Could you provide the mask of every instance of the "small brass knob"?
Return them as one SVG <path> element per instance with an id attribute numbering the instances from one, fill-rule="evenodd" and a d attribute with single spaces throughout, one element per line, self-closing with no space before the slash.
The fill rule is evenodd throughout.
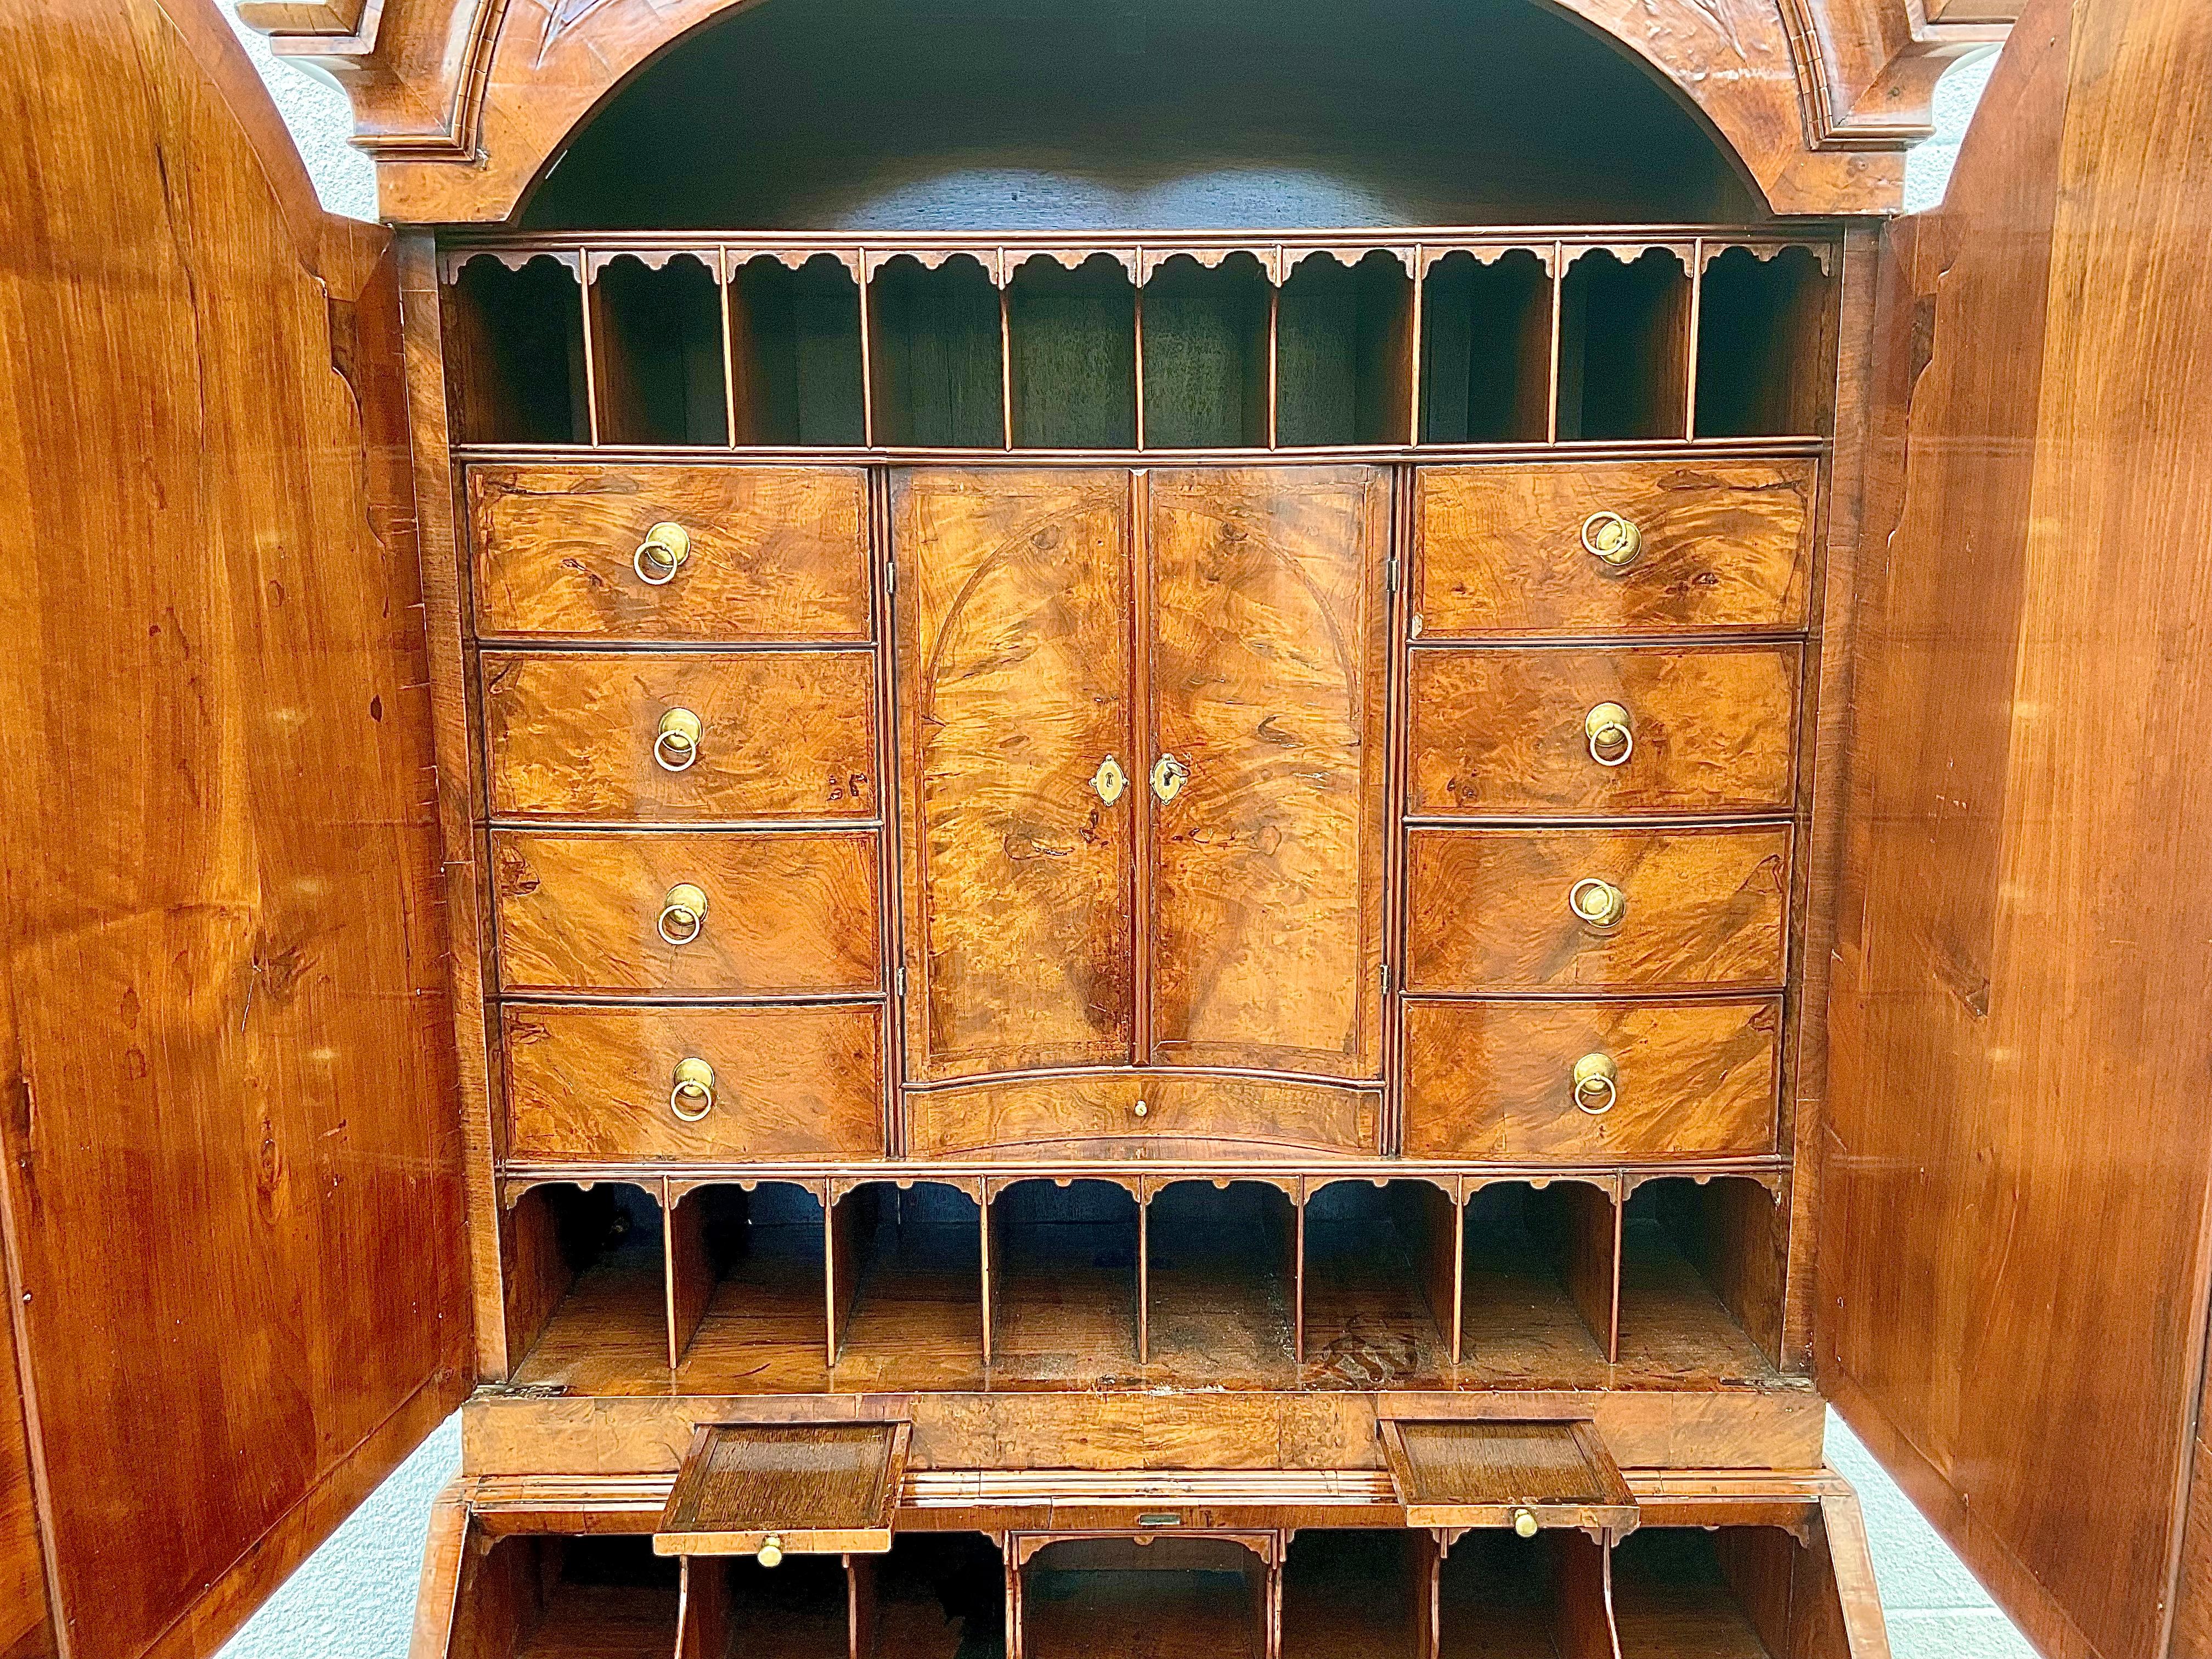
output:
<path id="1" fill-rule="evenodd" d="M 671 582 L 690 555 L 690 538 L 688 531 L 679 524 L 665 521 L 653 525 L 634 554 L 634 569 L 639 579 L 656 587 Z"/>
<path id="2" fill-rule="evenodd" d="M 1626 915 L 1626 896 L 1619 888 L 1604 878 L 1585 878 L 1574 884 L 1569 894 L 1570 908 L 1577 921 L 1593 930 L 1610 931 L 1618 927 Z"/>
<path id="3" fill-rule="evenodd" d="M 677 708 L 666 711 L 658 722 L 653 757 L 663 769 L 673 773 L 688 769 L 696 761 L 702 727 L 699 716 L 687 708 Z"/>
<path id="4" fill-rule="evenodd" d="M 1610 1111 L 1617 1103 L 1619 1075 L 1616 1061 L 1604 1053 L 1590 1053 L 1579 1059 L 1572 1068 L 1572 1097 L 1577 1109 L 1588 1115 L 1601 1116 Z"/>
<path id="5" fill-rule="evenodd" d="M 664 942 L 679 948 L 696 940 L 702 932 L 708 905 L 707 896 L 700 887 L 689 883 L 677 884 L 667 890 L 658 920 L 658 931 Z"/>
<path id="6" fill-rule="evenodd" d="M 772 1569 L 779 1565 L 784 1558 L 784 1553 L 780 1534 L 770 1534 L 764 1540 L 756 1557 L 759 1565 L 765 1568 Z"/>
<path id="7" fill-rule="evenodd" d="M 1626 763 L 1633 752 L 1634 742 L 1632 717 L 1627 708 L 1617 702 L 1607 702 L 1595 706 L 1586 714 L 1585 729 L 1591 757 L 1598 764 L 1613 769 Z"/>
<path id="8" fill-rule="evenodd" d="M 1163 802 L 1171 801 L 1180 793 L 1191 772 L 1190 765 L 1173 754 L 1164 754 L 1157 761 L 1151 773 L 1152 787 L 1157 798 Z"/>
<path id="9" fill-rule="evenodd" d="M 1149 1116 L 1148 1103 L 1139 1097 L 1134 1103 L 1133 1115 L 1140 1119 Z"/>
<path id="10" fill-rule="evenodd" d="M 1532 1510 L 1525 1507 L 1517 1507 L 1511 1513 L 1512 1529 L 1518 1537 L 1525 1540 L 1534 1537 L 1540 1529 L 1540 1521 Z"/>
<path id="11" fill-rule="evenodd" d="M 1091 781 L 1091 786 L 1103 803 L 1109 807 L 1115 805 L 1125 792 L 1127 781 L 1127 775 L 1115 757 L 1109 754 L 1102 760 Z"/>
<path id="12" fill-rule="evenodd" d="M 669 1109 L 679 1121 L 696 1123 L 708 1115 L 715 1105 L 715 1074 L 710 1064 L 702 1059 L 694 1056 L 681 1060 L 674 1069 Z"/>
<path id="13" fill-rule="evenodd" d="M 1587 552 L 1613 570 L 1624 570 L 1637 562 L 1641 551 L 1641 534 L 1636 525 L 1613 511 L 1601 511 L 1589 515 L 1582 526 L 1580 541 Z"/>

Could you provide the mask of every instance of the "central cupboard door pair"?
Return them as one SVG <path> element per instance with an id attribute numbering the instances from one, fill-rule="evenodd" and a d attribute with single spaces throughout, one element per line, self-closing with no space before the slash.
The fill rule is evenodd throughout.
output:
<path id="1" fill-rule="evenodd" d="M 1308 1082 L 1374 1083 L 1381 1073 L 1389 480 L 1373 467 L 929 468 L 894 474 L 890 490 L 900 699 L 909 1150 L 918 1152 L 1131 1133 L 1370 1146 L 1377 1113 L 1374 1092 Z"/>

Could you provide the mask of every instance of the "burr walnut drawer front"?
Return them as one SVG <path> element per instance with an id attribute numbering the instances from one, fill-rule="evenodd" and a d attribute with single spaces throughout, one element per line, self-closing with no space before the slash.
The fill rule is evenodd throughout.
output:
<path id="1" fill-rule="evenodd" d="M 1409 811 L 1416 816 L 1689 814 L 1779 811 L 1791 805 L 1801 650 L 1796 645 L 1687 647 L 1417 648 L 1412 654 Z"/>
<path id="2" fill-rule="evenodd" d="M 880 991 L 879 848 L 872 830 L 501 831 L 491 836 L 501 984 L 505 991 L 771 997 L 871 994 Z"/>
<path id="3" fill-rule="evenodd" d="M 507 1080 L 507 1158 L 530 1163 L 877 1157 L 884 1152 L 880 1103 L 884 1086 L 880 1006 L 872 1004 L 704 1008 L 555 1007 L 508 1005 L 501 1012 Z"/>
<path id="4" fill-rule="evenodd" d="M 1779 988 L 1784 979 L 1791 836 L 1787 826 L 1744 828 L 1591 829 L 1419 828 L 1407 836 L 1407 988 L 1409 993 L 1667 991 Z"/>
<path id="5" fill-rule="evenodd" d="M 918 1157 L 957 1156 L 1002 1148 L 1030 1158 L 1073 1157 L 1131 1139 L 1231 1146 L 1277 1146 L 1345 1152 L 1374 1152 L 1377 1147 L 1379 1090 L 1318 1082 L 1125 1073 L 985 1082 L 907 1092 L 904 1105 L 909 1153 Z"/>
<path id="6" fill-rule="evenodd" d="M 873 818 L 878 809 L 875 773 L 874 655 L 866 650 L 764 650 L 735 653 L 485 652 L 483 708 L 492 812 L 498 817 L 617 821 Z"/>
<path id="7" fill-rule="evenodd" d="M 477 627 L 481 636 L 557 641 L 588 637 L 637 641 L 864 641 L 872 637 L 864 474 L 859 469 L 740 466 L 497 465 L 471 468 L 467 482 Z"/>
<path id="8" fill-rule="evenodd" d="M 1807 620 L 1813 550 L 1814 462 L 1798 459 L 1711 462 L 1650 462 L 1422 468 L 1415 489 L 1416 550 L 1412 584 L 1416 638 L 1802 630 Z"/>
<path id="9" fill-rule="evenodd" d="M 1417 1158 L 1608 1159 L 1765 1154 L 1774 1150 L 1781 1004 L 1778 998 L 1668 1002 L 1409 1001 L 1405 1012 L 1405 1152 Z"/>

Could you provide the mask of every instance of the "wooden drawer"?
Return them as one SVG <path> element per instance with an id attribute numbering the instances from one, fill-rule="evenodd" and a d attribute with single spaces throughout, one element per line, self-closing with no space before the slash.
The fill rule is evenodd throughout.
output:
<path id="1" fill-rule="evenodd" d="M 1814 462 L 1802 459 L 1711 462 L 1652 462 L 1422 468 L 1415 489 L 1416 544 L 1411 585 L 1416 638 L 1796 630 L 1806 625 L 1813 559 Z M 1610 513 L 1633 526 L 1637 550 L 1630 562 L 1615 565 L 1588 550 L 1583 532 L 1594 514 Z"/>
<path id="2" fill-rule="evenodd" d="M 863 994 L 881 991 L 879 857 L 876 832 L 660 831 L 553 833 L 499 830 L 491 836 L 502 988 L 508 991 L 762 996 Z M 684 884 L 697 888 L 707 902 L 693 931 L 683 912 L 666 913 L 672 891 Z"/>
<path id="3" fill-rule="evenodd" d="M 1791 836 L 1786 826 L 1741 829 L 1595 830 L 1431 829 L 1413 830 L 1407 839 L 1407 988 L 1413 993 L 1779 988 L 1784 978 Z M 1607 927 L 1602 918 L 1617 894 L 1620 920 Z"/>
<path id="4" fill-rule="evenodd" d="M 693 1008 L 506 1007 L 501 1014 L 508 1080 L 507 1157 L 524 1163 L 881 1156 L 883 1076 L 879 1005 Z M 678 1118 L 671 1100 L 678 1065 L 688 1058 L 704 1060 L 714 1069 L 712 1103 L 697 1122 Z"/>
<path id="5" fill-rule="evenodd" d="M 1408 1002 L 1405 1012 L 1405 1152 L 1415 1158 L 1634 1159 L 1764 1154 L 1774 1151 L 1781 1003 L 1778 998 L 1671 1002 Z M 1608 1055 L 1619 1070 L 1615 1104 L 1599 1115 L 1582 1110 L 1571 1097 L 1577 1060 L 1591 1054 Z"/>
<path id="6" fill-rule="evenodd" d="M 908 1152 L 915 1157 L 952 1156 L 997 1148 L 1020 1148 L 1026 1156 L 1079 1156 L 1103 1142 L 1135 1139 L 1279 1145 L 1347 1153 L 1376 1151 L 1380 1091 L 1334 1085 L 1260 1079 L 1118 1073 L 993 1082 L 905 1093 Z"/>
<path id="7" fill-rule="evenodd" d="M 492 811 L 496 817 L 617 820 L 871 819 L 878 811 L 875 772 L 874 655 L 865 650 L 727 653 L 485 653 L 483 702 Z M 684 771 L 666 771 L 654 758 L 657 731 L 665 715 L 679 708 L 697 714 L 702 729 L 695 762 Z"/>
<path id="8" fill-rule="evenodd" d="M 852 468 L 691 466 L 498 465 L 471 468 L 467 485 L 477 628 L 482 636 L 554 640 L 579 637 L 676 641 L 861 641 L 872 637 L 864 472 Z M 665 522 L 680 526 L 689 538 L 688 555 L 665 583 L 654 586 L 638 573 L 638 549 L 653 526 Z"/>
<path id="9" fill-rule="evenodd" d="M 1420 649 L 1412 653 L 1409 810 L 1414 815 L 1695 813 L 1781 811 L 1791 805 L 1801 648 L 1784 646 Z M 1593 709 L 1610 702 L 1629 712 L 1633 742 L 1625 763 L 1607 766 L 1594 757 L 1587 721 Z"/>

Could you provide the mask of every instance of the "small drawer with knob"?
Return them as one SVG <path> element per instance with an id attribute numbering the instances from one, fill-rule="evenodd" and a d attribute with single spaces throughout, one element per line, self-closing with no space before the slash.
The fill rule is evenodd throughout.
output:
<path id="1" fill-rule="evenodd" d="M 773 649 L 723 653 L 486 651 L 483 655 L 483 712 L 491 812 L 495 818 L 584 821 L 873 819 L 880 811 L 875 776 L 875 656 L 867 650 Z"/>
<path id="2" fill-rule="evenodd" d="M 1410 628 L 1419 639 L 1795 632 L 1806 627 L 1813 562 L 1816 464 L 1809 459 L 1446 466 L 1421 468 L 1416 483 Z"/>
<path id="3" fill-rule="evenodd" d="M 584 1164 L 881 1156 L 884 1078 L 879 1003 L 691 1008 L 507 1005 L 500 1014 L 507 1075 L 507 1158 L 521 1164 Z"/>
<path id="4" fill-rule="evenodd" d="M 1700 646 L 1417 647 L 1411 654 L 1408 812 L 1414 817 L 1746 814 L 1786 811 L 1792 805 L 1802 648 L 1795 644 Z"/>
<path id="5" fill-rule="evenodd" d="M 584 832 L 493 831 L 490 848 L 501 988 L 507 994 L 754 997 L 866 995 L 882 992 L 879 853 L 874 830 Z"/>
<path id="6" fill-rule="evenodd" d="M 1738 828 L 1592 829 L 1424 828 L 1407 835 L 1405 982 L 1408 994 L 1778 990 L 1784 978 L 1792 831 L 1784 824 Z"/>
<path id="7" fill-rule="evenodd" d="M 1778 997 L 1666 1001 L 1409 1000 L 1405 1008 L 1404 1151 L 1408 1157 L 1579 1160 L 1694 1158 L 1767 1154 L 1775 1150 L 1782 1002 Z"/>
<path id="8" fill-rule="evenodd" d="M 872 638 L 864 473 L 860 469 L 741 465 L 635 466 L 499 465 L 471 468 L 466 484 L 477 635 L 489 640 L 697 643 L 846 642 Z"/>

